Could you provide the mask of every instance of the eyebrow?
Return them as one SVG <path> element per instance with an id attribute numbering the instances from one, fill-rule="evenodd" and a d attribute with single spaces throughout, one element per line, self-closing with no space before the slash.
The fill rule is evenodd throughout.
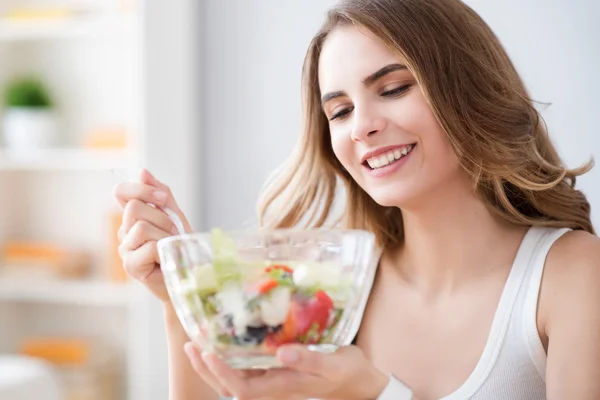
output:
<path id="1" fill-rule="evenodd" d="M 390 64 L 385 66 L 367 77 L 362 81 L 364 85 L 368 87 L 375 83 L 379 79 L 392 72 L 399 70 L 405 70 L 408 68 L 404 65 L 394 63 L 396 64 Z"/>
<path id="2" fill-rule="evenodd" d="M 367 77 L 361 82 L 368 87 L 372 85 L 377 81 L 388 74 L 395 71 L 400 70 L 405 70 L 408 68 L 404 65 L 395 63 L 384 66 L 380 69 Z M 346 95 L 344 91 L 336 91 L 334 92 L 326 93 L 321 100 L 321 104 L 323 105 L 330 100 L 339 97 Z"/>

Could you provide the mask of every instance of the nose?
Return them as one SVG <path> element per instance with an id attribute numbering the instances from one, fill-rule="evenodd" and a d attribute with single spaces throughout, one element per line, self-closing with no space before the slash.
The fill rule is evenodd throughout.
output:
<path id="1" fill-rule="evenodd" d="M 353 116 L 354 123 L 352 128 L 351 139 L 355 142 L 365 141 L 369 137 L 384 130 L 386 126 L 386 121 L 384 117 L 365 107 L 361 107 L 360 111 L 355 105 Z"/>

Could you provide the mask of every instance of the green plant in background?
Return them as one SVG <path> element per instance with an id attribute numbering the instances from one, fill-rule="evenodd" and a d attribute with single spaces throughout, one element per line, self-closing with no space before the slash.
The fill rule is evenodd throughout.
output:
<path id="1" fill-rule="evenodd" d="M 10 81 L 7 85 L 4 91 L 4 99 L 5 107 L 34 108 L 50 108 L 53 104 L 48 90 L 41 80 L 33 77 L 18 77 Z"/>

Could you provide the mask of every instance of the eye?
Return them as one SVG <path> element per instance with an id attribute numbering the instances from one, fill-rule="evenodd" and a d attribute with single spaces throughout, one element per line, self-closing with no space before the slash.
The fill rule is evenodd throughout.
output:
<path id="1" fill-rule="evenodd" d="M 352 106 L 350 107 L 348 107 L 341 110 L 332 115 L 329 120 L 332 121 L 336 119 L 342 118 L 349 114 L 355 108 Z"/>
<path id="2" fill-rule="evenodd" d="M 400 95 L 404 93 L 410 89 L 411 85 L 407 84 L 408 85 L 404 85 L 382 92 L 381 95 L 387 97 L 395 97 Z"/>

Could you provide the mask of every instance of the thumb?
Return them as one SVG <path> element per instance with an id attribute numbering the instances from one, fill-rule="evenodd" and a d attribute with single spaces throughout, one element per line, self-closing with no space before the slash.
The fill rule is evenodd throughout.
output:
<path id="1" fill-rule="evenodd" d="M 146 169 L 141 169 L 139 177 L 141 182 L 147 185 L 155 187 L 159 189 L 167 194 L 167 200 L 165 206 L 178 214 L 182 221 L 186 232 L 191 232 L 192 230 L 188 220 L 179 207 L 172 193 L 170 188 L 165 184 L 161 182 L 157 179 Z"/>
<path id="2" fill-rule="evenodd" d="M 139 178 L 142 183 L 162 189 L 161 186 L 160 188 L 161 184 L 147 169 L 142 169 L 140 172 Z"/>
<path id="3" fill-rule="evenodd" d="M 175 211 L 180 211 L 178 206 L 170 189 L 167 185 L 161 182 L 157 179 L 146 169 L 141 169 L 139 176 L 140 182 L 147 185 L 152 186 L 159 189 L 167 194 L 167 201 L 165 204 L 165 206 L 174 210 Z"/>

